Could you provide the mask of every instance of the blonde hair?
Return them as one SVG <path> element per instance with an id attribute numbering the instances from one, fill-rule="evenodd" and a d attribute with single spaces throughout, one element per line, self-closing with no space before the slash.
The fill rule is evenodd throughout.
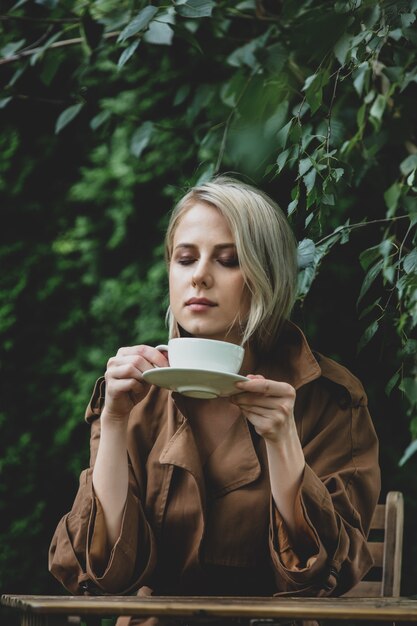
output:
<path id="1" fill-rule="evenodd" d="M 209 181 L 191 188 L 179 201 L 172 211 L 165 238 L 165 252 L 167 263 L 171 260 L 175 231 L 184 213 L 197 202 L 204 202 L 217 208 L 227 222 L 235 239 L 236 249 L 240 267 L 251 296 L 250 310 L 243 330 L 242 345 L 251 340 L 256 348 L 266 351 L 271 348 L 278 336 L 283 323 L 290 315 L 296 296 L 297 272 L 297 249 L 295 237 L 284 214 L 277 204 L 265 193 L 250 185 L 228 176 L 219 176 Z M 179 335 L 179 328 L 169 308 L 167 314 L 170 337 Z"/>

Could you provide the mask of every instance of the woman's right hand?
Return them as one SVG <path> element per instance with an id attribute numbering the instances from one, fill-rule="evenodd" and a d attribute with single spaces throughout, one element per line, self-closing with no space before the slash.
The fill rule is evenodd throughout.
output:
<path id="1" fill-rule="evenodd" d="M 123 420 L 127 418 L 132 408 L 146 396 L 151 386 L 143 380 L 142 373 L 155 367 L 166 367 L 170 365 L 164 354 L 155 348 L 147 345 L 120 348 L 115 356 L 109 359 L 105 375 L 106 385 L 105 400 L 103 414 L 109 420 Z"/>

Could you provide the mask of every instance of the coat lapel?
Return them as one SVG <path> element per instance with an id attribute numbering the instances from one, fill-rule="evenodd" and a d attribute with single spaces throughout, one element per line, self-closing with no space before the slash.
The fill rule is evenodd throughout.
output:
<path id="1" fill-rule="evenodd" d="M 247 420 L 242 416 L 235 421 L 222 442 L 213 452 L 207 460 L 206 469 L 206 475 L 210 485 L 211 495 L 219 497 L 233 490 L 249 484 L 258 479 L 261 473 L 261 466 L 253 444 L 252 438 Z"/>

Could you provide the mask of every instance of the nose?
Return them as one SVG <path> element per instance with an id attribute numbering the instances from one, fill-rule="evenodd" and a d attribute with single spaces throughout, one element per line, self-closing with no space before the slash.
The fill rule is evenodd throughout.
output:
<path id="1" fill-rule="evenodd" d="M 202 286 L 206 288 L 210 288 L 213 283 L 213 277 L 209 266 L 209 262 L 201 258 L 195 265 L 193 269 L 192 278 L 192 284 L 197 287 Z"/>

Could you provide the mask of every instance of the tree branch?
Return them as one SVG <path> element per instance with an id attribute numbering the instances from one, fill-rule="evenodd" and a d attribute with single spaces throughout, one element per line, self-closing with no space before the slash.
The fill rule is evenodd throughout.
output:
<path id="1" fill-rule="evenodd" d="M 0 59 L 0 65 L 3 65 L 17 61 L 26 56 L 31 56 L 40 52 L 45 48 L 39 47 L 29 50 L 24 50 L 6 58 Z M 72 45 L 82 44 L 83 40 L 80 36 L 76 38 L 68 39 L 62 41 L 58 41 L 53 43 L 49 46 L 44 49 L 48 50 L 52 48 L 60 48 Z M 103 34 L 103 38 L 108 39 L 112 39 L 117 37 L 120 33 L 120 31 L 116 32 L 111 32 L 104 35 Z"/>
<path id="2" fill-rule="evenodd" d="M 55 18 L 57 19 L 49 18 L 35 18 L 24 16 L 0 15 L 0 21 L 22 21 L 31 23 L 46 24 L 57 24 L 76 23 L 80 21 L 79 18 Z"/>
<path id="3" fill-rule="evenodd" d="M 409 215 L 396 216 L 396 217 L 373 220 L 367 222 L 363 222 L 352 224 L 345 225 L 338 228 L 336 232 L 331 233 L 320 240 L 314 245 L 318 246 L 321 245 L 323 242 L 337 234 L 343 230 L 348 230 L 362 227 L 378 223 L 384 223 L 406 218 L 410 219 Z"/>

